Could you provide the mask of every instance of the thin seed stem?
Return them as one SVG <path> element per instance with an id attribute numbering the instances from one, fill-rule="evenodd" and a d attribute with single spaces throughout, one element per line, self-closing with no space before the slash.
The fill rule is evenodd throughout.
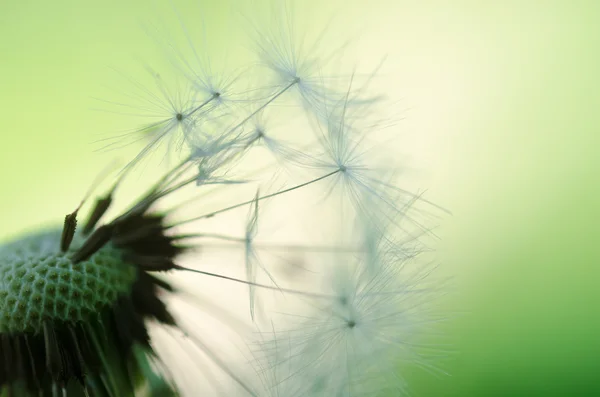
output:
<path id="1" fill-rule="evenodd" d="M 191 116 L 199 110 L 201 109 L 220 96 L 219 94 L 215 93 L 212 96 L 205 101 L 188 113 L 185 117 L 189 117 Z"/>
<path id="2" fill-rule="evenodd" d="M 299 82 L 299 78 L 296 78 L 286 86 L 283 88 L 272 97 L 254 111 L 234 127 L 229 131 L 231 132 L 235 131 L 243 125 L 249 120 L 273 102 L 287 91 Z"/>
<path id="3" fill-rule="evenodd" d="M 160 178 L 156 184 L 134 205 L 127 211 L 115 219 L 114 218 L 113 222 L 117 222 L 127 217 L 141 208 L 147 207 L 153 203 L 160 198 L 164 196 L 164 194 L 160 192 L 162 186 L 166 185 L 174 179 L 173 176 L 180 170 L 189 162 L 189 158 L 186 158 Z M 181 173 L 176 175 L 177 178 Z"/>
<path id="4" fill-rule="evenodd" d="M 327 299 L 335 299 L 336 296 L 315 293 L 296 290 L 283 288 L 262 284 L 252 282 L 227 276 L 209 272 L 183 267 L 176 265 L 175 268 L 177 270 L 187 271 L 200 274 L 235 282 L 238 283 L 248 285 L 265 289 L 306 296 L 314 298 Z"/>
<path id="5" fill-rule="evenodd" d="M 166 212 L 171 213 L 185 206 L 198 201 L 201 198 L 206 196 L 212 192 L 205 192 L 203 193 L 189 198 L 171 207 Z M 269 163 L 269 164 L 253 170 L 250 174 L 246 174 L 246 177 L 260 173 L 273 167 L 274 163 Z M 244 150 L 248 149 L 252 145 L 256 142 L 260 140 L 260 136 L 255 136 L 245 144 Z M 301 150 L 303 151 L 311 147 L 312 144 L 304 146 Z"/>
<path id="6" fill-rule="evenodd" d="M 239 237 L 225 235 L 221 234 L 213 233 L 192 233 L 188 234 L 177 235 L 177 239 L 200 238 L 206 238 L 224 240 L 234 242 L 246 242 L 247 239 Z"/>
<path id="7" fill-rule="evenodd" d="M 156 194 L 153 199 L 156 200 L 184 187 L 197 180 L 198 180 L 198 175 L 194 175 L 193 177 L 189 177 L 173 186 L 162 191 Z M 234 152 L 229 158 L 223 161 L 223 165 L 231 160 L 245 150 L 251 145 L 259 139 L 253 139 L 247 143 L 242 150 L 238 152 Z M 163 182 L 163 184 L 168 185 L 168 184 L 176 181 L 176 179 L 180 177 L 184 174 L 188 167 L 184 167 L 174 176 Z M 189 167 L 192 164 L 188 164 Z"/>
<path id="8" fill-rule="evenodd" d="M 258 397 L 256 393 L 250 389 L 248 385 L 242 380 L 231 370 L 228 367 L 219 357 L 216 353 L 211 350 L 208 346 L 192 333 L 184 331 L 184 335 L 190 339 L 191 339 L 195 346 L 201 350 L 218 366 L 228 375 L 243 388 L 253 397 Z"/>
<path id="9" fill-rule="evenodd" d="M 196 217 L 181 221 L 180 222 L 166 227 L 167 228 L 171 228 L 176 226 L 185 224 L 193 222 L 202 219 L 206 219 L 225 212 L 250 204 L 256 201 L 260 201 L 293 191 L 320 181 L 330 177 L 337 174 L 342 171 L 340 169 L 336 169 L 336 170 L 312 180 L 303 183 L 280 191 L 240 203 L 206 214 Z"/>
<path id="10" fill-rule="evenodd" d="M 362 252 L 366 251 L 366 248 L 359 246 L 354 247 L 348 246 L 326 246 L 312 245 L 290 244 L 286 244 L 266 243 L 253 241 L 252 246 L 256 248 L 268 249 L 272 250 L 291 251 L 322 252 L 350 252 L 348 253 Z M 227 241 L 233 243 L 245 243 L 248 241 L 246 238 L 220 234 L 214 233 L 191 233 L 176 236 L 177 239 L 200 238 L 214 239 Z M 230 247 L 234 244 L 229 244 L 225 243 L 221 244 L 209 244 L 210 247 Z"/>
<path id="11" fill-rule="evenodd" d="M 139 208 L 142 208 L 168 194 L 193 182 L 196 178 L 191 178 L 184 181 L 173 187 L 160 192 L 161 187 L 169 184 L 173 182 L 185 172 L 184 166 L 190 162 L 193 158 L 193 154 L 188 156 L 180 163 L 161 178 L 158 182 L 142 200 L 129 211 L 124 214 L 123 217 L 135 211 Z M 238 129 L 258 113 L 282 95 L 292 87 L 298 83 L 299 79 L 295 79 L 290 83 L 284 87 L 258 108 L 231 129 L 230 133 Z M 201 104 L 191 112 L 188 116 L 200 109 L 211 101 L 219 96 L 215 94 L 210 98 Z M 244 150 L 246 149 L 258 139 L 258 137 L 249 142 L 244 146 Z M 228 161 L 235 156 L 232 156 Z M 236 152 L 235 155 L 240 154 Z"/>

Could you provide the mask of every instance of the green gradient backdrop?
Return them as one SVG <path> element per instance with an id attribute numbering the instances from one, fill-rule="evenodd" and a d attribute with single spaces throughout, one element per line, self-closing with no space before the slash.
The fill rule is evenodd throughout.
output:
<path id="1" fill-rule="evenodd" d="M 444 366 L 451 376 L 434 377 L 418 372 L 408 374 L 416 396 L 600 396 L 600 336 L 599 245 L 600 187 L 597 125 L 600 120 L 600 48 L 599 7 L 592 2 L 383 1 L 343 1 L 345 14 L 367 19 L 382 50 L 392 48 L 393 77 L 400 88 L 408 88 L 399 95 L 418 110 L 407 115 L 407 126 L 421 138 L 418 148 L 427 154 L 429 196 L 455 211 L 441 231 L 440 256 L 448 272 L 456 276 L 457 292 L 447 305 L 448 311 L 461 312 L 445 327 L 456 352 Z M 92 95 L 107 98 L 111 93 L 102 86 L 111 83 L 110 65 L 127 72 L 140 66 L 135 57 L 153 46 L 138 24 L 156 17 L 156 11 L 139 0 L 101 2 L 64 0 L 50 2 L 26 0 L 0 4 L 0 213 L 2 238 L 46 222 L 57 221 L 75 206 L 93 178 L 115 154 L 92 153 L 97 135 L 118 130 L 120 126 L 108 114 L 90 111 Z M 228 42 L 228 30 L 221 25 L 229 10 L 206 0 L 204 17 L 224 44 Z M 181 11 L 197 10 L 199 4 L 178 0 Z M 305 0 L 306 12 L 317 13 L 320 2 Z"/>

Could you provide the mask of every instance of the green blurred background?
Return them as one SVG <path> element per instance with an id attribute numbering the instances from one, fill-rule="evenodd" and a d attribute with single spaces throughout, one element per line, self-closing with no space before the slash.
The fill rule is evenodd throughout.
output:
<path id="1" fill-rule="evenodd" d="M 361 20 L 347 27 L 362 26 L 371 54 L 389 53 L 386 78 L 400 90 L 399 97 L 412 109 L 398 128 L 415 137 L 415 158 L 424 168 L 423 185 L 428 187 L 429 198 L 453 210 L 454 215 L 443 223 L 438 251 L 446 272 L 455 276 L 455 291 L 444 305 L 453 318 L 444 327 L 455 352 L 442 366 L 451 376 L 436 376 L 416 371 L 407 374 L 415 396 L 600 396 L 600 257 L 599 240 L 600 192 L 598 123 L 600 119 L 600 7 L 591 1 L 429 1 L 381 0 L 335 2 L 305 0 L 299 10 L 316 16 L 325 7 L 343 21 Z M 2 185 L 0 239 L 58 220 L 73 209 L 99 171 L 115 157 L 114 153 L 95 152 L 97 137 L 123 128 L 112 114 L 94 111 L 93 97 L 111 99 L 112 67 L 124 72 L 139 70 L 140 61 L 155 45 L 141 27 L 142 22 L 161 20 L 164 6 L 138 0 L 92 2 L 71 0 L 41 1 L 25 0 L 0 4 L 0 181 Z M 231 11 L 217 0 L 200 2 L 175 1 L 183 14 L 205 10 L 202 14 L 217 42 L 229 46 L 234 28 L 226 23 Z"/>

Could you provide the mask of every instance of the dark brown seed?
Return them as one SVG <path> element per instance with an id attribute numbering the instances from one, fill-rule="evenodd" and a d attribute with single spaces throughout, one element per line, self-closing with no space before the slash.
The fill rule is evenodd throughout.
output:
<path id="1" fill-rule="evenodd" d="M 73 240 L 76 231 L 77 223 L 77 215 L 79 208 L 72 213 L 65 216 L 65 219 L 61 239 L 61 244 L 60 248 L 62 252 L 67 252 Z"/>

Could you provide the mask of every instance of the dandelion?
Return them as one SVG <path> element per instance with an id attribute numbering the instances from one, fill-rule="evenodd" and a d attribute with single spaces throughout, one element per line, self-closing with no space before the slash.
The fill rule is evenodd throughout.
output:
<path id="1" fill-rule="evenodd" d="M 421 258 L 429 249 L 425 241 L 443 208 L 398 185 L 399 164 L 378 137 L 376 108 L 384 96 L 370 93 L 368 81 L 360 83 L 356 70 L 329 75 L 327 64 L 340 53 L 335 51 L 322 58 L 315 50 L 326 36 L 320 33 L 314 47 L 298 42 L 290 8 L 284 4 L 275 25 L 254 24 L 250 36 L 260 62 L 236 68 L 255 87 L 239 89 L 240 75 L 229 78 L 216 72 L 178 15 L 192 57 L 172 44 L 164 46 L 177 75 L 174 84 L 150 68 L 153 88 L 133 78 L 129 98 L 142 101 L 142 106 L 119 104 L 123 110 L 142 117 L 144 126 L 114 138 L 109 148 L 137 143 L 141 146 L 124 171 L 115 176 L 111 188 L 93 202 L 88 194 L 77 208 L 66 216 L 61 227 L 28 234 L 0 246 L 0 393 L 11 396 L 154 396 L 209 395 L 280 397 L 361 397 L 388 391 L 405 396 L 409 387 L 397 369 L 405 362 L 431 370 L 436 367 L 418 341 L 441 319 L 430 309 L 439 290 L 430 280 L 431 267 Z M 136 166 L 156 153 L 175 159 L 139 198 L 124 203 L 119 193 L 135 174 Z"/>

